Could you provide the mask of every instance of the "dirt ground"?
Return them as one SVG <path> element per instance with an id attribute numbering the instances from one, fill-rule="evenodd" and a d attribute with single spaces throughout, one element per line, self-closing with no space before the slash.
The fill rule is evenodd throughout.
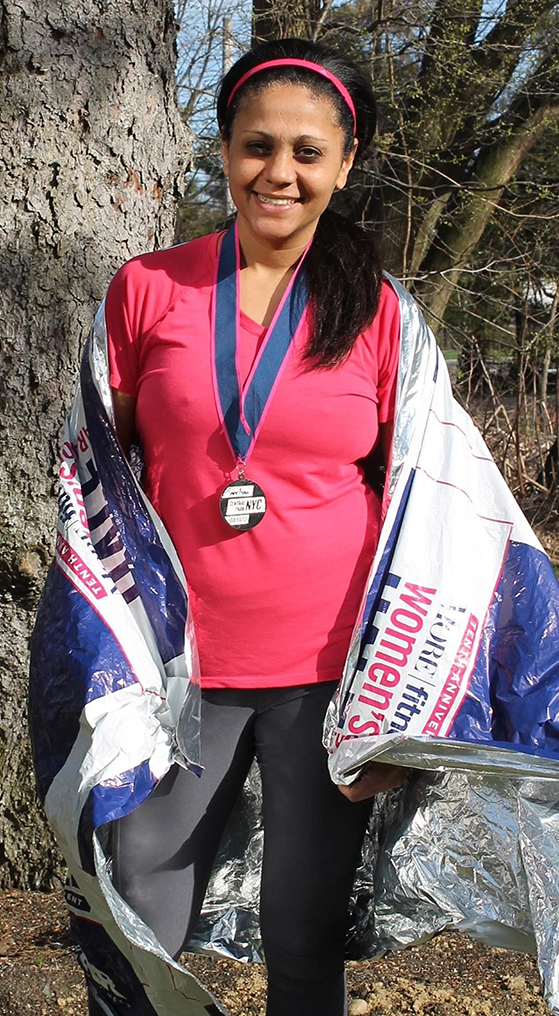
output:
<path id="1" fill-rule="evenodd" d="M 428 943 L 378 961 L 348 963 L 349 1016 L 535 1016 L 549 1013 L 542 997 L 537 969 L 532 958 L 498 949 L 490 949 L 461 935 L 445 933 Z M 85 1016 L 86 1006 L 83 978 L 73 954 L 67 928 L 66 912 L 61 893 L 44 894 L 9 890 L 0 893 L 0 1016 Z M 264 1016 L 264 974 L 261 967 L 240 965 L 234 962 L 191 956 L 189 967 L 229 1010 L 232 1016 Z"/>

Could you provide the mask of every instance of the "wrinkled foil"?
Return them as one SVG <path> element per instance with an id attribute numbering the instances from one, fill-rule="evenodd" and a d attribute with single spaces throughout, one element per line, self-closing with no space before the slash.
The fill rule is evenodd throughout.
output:
<path id="1" fill-rule="evenodd" d="M 349 784 L 363 765 L 374 758 L 408 767 L 409 773 L 403 790 L 375 796 L 351 900 L 347 955 L 353 959 L 379 957 L 387 952 L 423 942 L 444 929 L 465 932 L 489 945 L 536 954 L 550 1011 L 559 1014 L 558 940 L 555 917 L 559 901 L 559 768 L 554 758 L 512 751 L 503 745 L 470 743 L 458 739 L 395 735 L 336 740 L 336 732 L 344 725 L 340 703 L 351 689 L 362 645 L 364 601 L 353 637 L 342 684 L 329 709 L 325 727 L 325 744 L 330 752 L 331 773 L 336 782 Z M 260 785 L 257 765 L 253 766 L 234 822 L 225 837 L 191 947 L 249 961 L 262 957 L 258 925 L 258 899 L 263 834 L 260 819 Z M 398 395 L 399 412 L 383 511 L 404 477 L 412 446 L 421 446 L 426 424 L 424 393 L 437 370 L 444 369 L 433 345 L 429 356 L 423 354 L 430 337 L 409 296 L 401 292 L 402 345 Z M 380 546 L 367 587 L 373 588 L 383 551 Z"/>
<path id="2" fill-rule="evenodd" d="M 347 957 L 353 959 L 378 958 L 390 951 L 416 945 L 445 930 L 464 932 L 490 945 L 537 955 L 547 1003 L 553 1013 L 559 1013 L 559 949 L 555 920 L 559 909 L 559 807 L 556 781 L 516 780 L 461 773 L 444 773 L 413 770 L 401 791 L 376 795 L 351 898 Z M 188 948 L 246 961 L 263 959 L 258 924 L 258 904 L 263 836 L 260 814 L 260 779 L 256 763 L 250 772 L 235 819 L 223 841 L 199 922 Z"/>

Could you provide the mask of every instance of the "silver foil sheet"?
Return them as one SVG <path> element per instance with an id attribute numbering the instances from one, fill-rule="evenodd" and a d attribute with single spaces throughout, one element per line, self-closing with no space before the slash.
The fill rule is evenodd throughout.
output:
<path id="1" fill-rule="evenodd" d="M 547 1003 L 553 1013 L 559 1013 L 559 954 L 556 925 L 559 902 L 559 798 L 556 781 L 515 780 L 472 774 L 411 770 L 403 790 L 376 796 L 352 895 L 347 954 L 352 959 L 379 957 L 387 952 L 417 944 L 444 930 L 463 931 L 492 946 L 537 954 Z M 246 961 L 262 958 L 258 926 L 258 901 L 263 837 L 259 810 L 260 784 L 257 765 L 253 766 L 235 819 L 223 843 L 191 948 Z"/>

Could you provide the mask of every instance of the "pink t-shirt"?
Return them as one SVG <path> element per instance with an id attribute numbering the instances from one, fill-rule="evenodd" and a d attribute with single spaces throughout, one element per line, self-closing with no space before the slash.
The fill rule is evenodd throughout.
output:
<path id="1" fill-rule="evenodd" d="M 146 491 L 175 544 L 187 578 L 199 650 L 203 687 L 277 687 L 339 679 L 378 537 L 380 504 L 356 461 L 368 455 L 378 439 L 378 423 L 393 419 L 399 343 L 399 300 L 385 281 L 378 313 L 371 327 L 359 336 L 347 361 L 334 369 L 314 370 L 302 359 L 309 332 L 304 325 L 292 349 L 246 469 L 247 476 L 262 487 L 268 500 L 267 514 L 255 529 L 238 533 L 223 520 L 219 508 L 220 491 L 236 476 L 232 452 L 222 429 L 214 396 L 210 350 L 210 321 L 217 261 L 217 233 L 170 249 L 137 257 L 123 266 L 111 283 L 106 300 L 111 386 L 137 398 L 136 426 L 144 450 Z M 241 313 L 240 366 L 243 381 L 247 377 L 266 330 Z"/>

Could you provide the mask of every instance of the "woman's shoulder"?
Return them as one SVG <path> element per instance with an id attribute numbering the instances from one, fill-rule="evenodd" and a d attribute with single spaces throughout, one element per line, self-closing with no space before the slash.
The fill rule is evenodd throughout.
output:
<path id="1" fill-rule="evenodd" d="M 393 312 L 398 311 L 400 315 L 404 315 L 416 321 L 422 318 L 422 312 L 418 303 L 414 296 L 405 286 L 401 281 L 388 273 L 384 271 L 383 276 L 383 291 L 385 303 L 387 309 L 392 309 Z"/>
<path id="2" fill-rule="evenodd" d="M 138 255 L 125 262 L 115 275 L 113 281 L 122 279 L 144 285 L 153 283 L 160 285 L 163 277 L 167 277 L 169 281 L 183 285 L 192 285 L 197 283 L 204 274 L 211 275 L 214 262 L 218 234 L 212 233 L 166 248 Z"/>
<path id="3" fill-rule="evenodd" d="M 392 277 L 383 275 L 379 296 L 378 306 L 373 321 L 362 333 L 362 339 L 371 350 L 378 354 L 379 346 L 385 342 L 393 340 L 394 335 L 398 333 L 400 322 L 400 315 L 401 311 L 399 294 L 392 284 Z"/>
<path id="4" fill-rule="evenodd" d="M 136 256 L 127 262 L 119 269 L 109 285 L 105 302 L 105 315 L 108 325 L 116 321 L 126 320 L 135 335 L 146 334 L 157 321 L 161 320 L 177 301 L 187 299 L 190 293 L 209 291 L 214 280 L 217 243 L 217 234 L 209 234 L 169 248 Z"/>

